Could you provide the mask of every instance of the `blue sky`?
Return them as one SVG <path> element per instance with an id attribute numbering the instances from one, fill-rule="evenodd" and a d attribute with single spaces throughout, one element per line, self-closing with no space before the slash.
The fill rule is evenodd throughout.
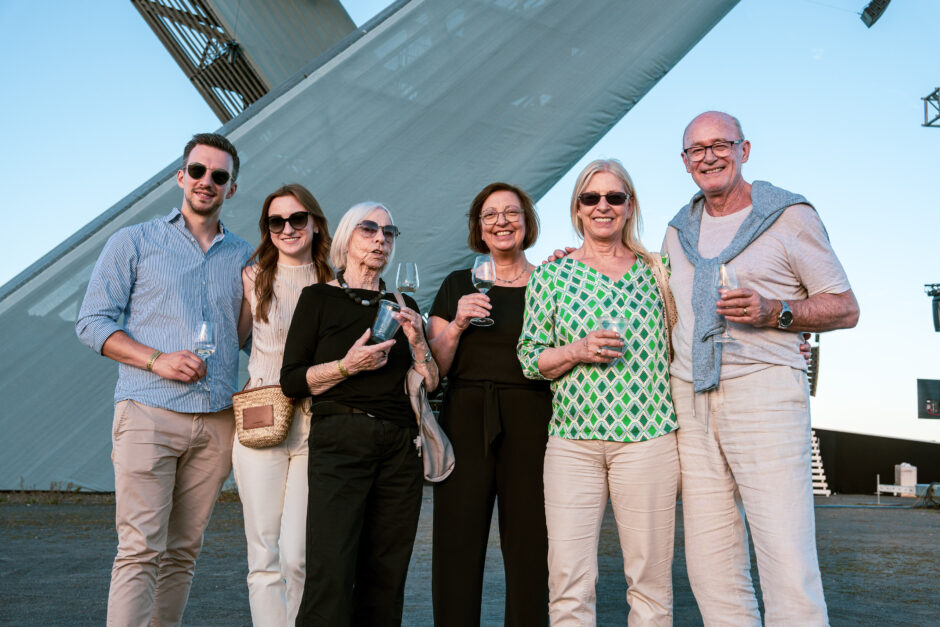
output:
<path id="1" fill-rule="evenodd" d="M 696 190 L 679 159 L 682 128 L 699 111 L 720 108 L 738 116 L 753 147 L 745 178 L 767 180 L 805 195 L 817 207 L 861 303 L 862 315 L 858 328 L 823 335 L 819 393 L 812 403 L 815 426 L 940 441 L 940 421 L 916 420 L 916 378 L 940 378 L 940 333 L 934 333 L 924 283 L 940 282 L 937 209 L 939 129 L 923 128 L 923 97 L 940 85 L 936 56 L 940 1 L 920 0 L 893 3 L 873 29 L 866 29 L 857 16 L 866 3 L 860 0 L 743 0 L 565 177 L 538 203 L 544 232 L 529 258 L 540 259 L 552 248 L 575 241 L 566 211 L 575 174 L 587 161 L 600 157 L 618 157 L 633 175 L 645 221 L 644 242 L 657 250 L 667 222 Z M 0 152 L 3 227 L 0 231 L 0 283 L 4 283 L 178 157 L 181 145 L 193 132 L 220 127 L 218 121 L 128 0 L 0 0 L 0 83 L 5 87 L 0 112 L 5 151 Z M 366 21 L 388 2 L 349 0 L 344 4 L 357 25 Z"/>

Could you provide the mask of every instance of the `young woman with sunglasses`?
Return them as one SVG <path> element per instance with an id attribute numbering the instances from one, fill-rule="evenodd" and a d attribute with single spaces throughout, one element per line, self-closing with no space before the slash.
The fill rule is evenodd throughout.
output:
<path id="1" fill-rule="evenodd" d="M 256 449 L 243 446 L 236 437 L 233 448 L 233 466 L 243 508 L 249 567 L 248 582 L 252 623 L 257 626 L 293 626 L 302 595 L 305 570 L 305 529 L 307 490 L 308 433 L 310 425 L 309 402 L 296 404 L 286 441 L 272 447 Z M 263 203 L 260 221 L 261 241 L 243 273 L 243 305 L 239 323 L 240 337 L 246 336 L 249 325 L 252 332 L 252 346 L 248 367 L 249 377 L 248 388 L 278 384 L 287 333 L 301 290 L 308 285 L 325 282 L 334 277 L 327 259 L 331 242 L 325 216 L 313 195 L 300 184 L 288 184 L 274 191 Z"/>

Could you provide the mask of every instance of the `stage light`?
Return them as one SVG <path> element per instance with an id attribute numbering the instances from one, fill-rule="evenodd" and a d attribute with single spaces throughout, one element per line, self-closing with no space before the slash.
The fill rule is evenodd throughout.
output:
<path id="1" fill-rule="evenodd" d="M 932 307 L 934 328 L 936 332 L 940 332 L 940 284 L 925 284 L 925 291 L 928 296 L 932 296 Z"/>
<path id="2" fill-rule="evenodd" d="M 869 28 L 880 18 L 886 9 L 890 2 L 890 0 L 873 0 L 864 9 L 860 17 L 864 24 Z"/>

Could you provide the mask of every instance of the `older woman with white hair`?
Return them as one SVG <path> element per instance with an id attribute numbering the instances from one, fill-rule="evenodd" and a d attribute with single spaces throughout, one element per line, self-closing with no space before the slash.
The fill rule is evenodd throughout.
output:
<path id="1" fill-rule="evenodd" d="M 285 395 L 294 398 L 312 397 L 312 418 L 309 437 L 306 580 L 297 625 L 401 624 L 406 575 L 418 523 L 423 482 L 423 467 L 414 445 L 417 432 L 416 419 L 405 389 L 405 377 L 412 365 L 423 375 L 429 391 L 438 385 L 438 370 L 430 352 L 416 302 L 406 295 L 406 307 L 394 314 L 402 325 L 393 338 L 376 343 L 369 341 L 379 301 L 392 299 L 380 277 L 391 256 L 399 232 L 387 207 L 370 201 L 353 206 L 338 223 L 329 257 L 338 274 L 335 280 L 303 289 L 286 340 L 280 381 Z"/>

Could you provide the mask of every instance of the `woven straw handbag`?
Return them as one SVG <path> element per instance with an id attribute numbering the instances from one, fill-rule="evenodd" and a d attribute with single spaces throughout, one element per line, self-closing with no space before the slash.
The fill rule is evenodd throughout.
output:
<path id="1" fill-rule="evenodd" d="M 238 439 L 243 446 L 251 448 L 262 448 L 274 446 L 284 441 L 289 431 L 294 410 L 294 402 L 282 393 L 280 385 L 267 385 L 235 393 L 232 397 Z"/>

